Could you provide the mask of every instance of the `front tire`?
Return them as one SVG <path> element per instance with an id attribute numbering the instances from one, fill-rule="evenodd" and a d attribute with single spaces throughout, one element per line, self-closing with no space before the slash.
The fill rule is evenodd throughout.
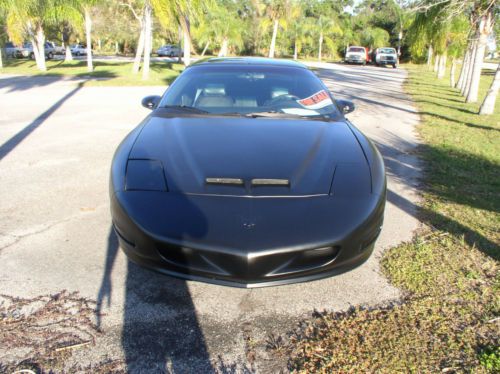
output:
<path id="1" fill-rule="evenodd" d="M 49 52 L 47 55 L 48 59 L 53 59 L 53 57 L 54 57 L 52 52 Z"/>
<path id="2" fill-rule="evenodd" d="M 29 58 L 32 60 L 36 59 L 35 58 L 34 52 L 32 52 L 29 54 Z"/>
<path id="3" fill-rule="evenodd" d="M 397 66 L 396 65 L 396 64 L 393 64 L 392 66 L 395 70 Z"/>

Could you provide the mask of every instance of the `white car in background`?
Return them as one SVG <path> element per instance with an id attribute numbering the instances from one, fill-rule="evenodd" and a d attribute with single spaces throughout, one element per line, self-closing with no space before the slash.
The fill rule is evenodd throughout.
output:
<path id="1" fill-rule="evenodd" d="M 76 56 L 86 55 L 87 53 L 87 48 L 80 44 L 75 44 L 70 46 L 71 53 Z"/>
<path id="2" fill-rule="evenodd" d="M 364 47 L 360 46 L 349 46 L 346 52 L 345 61 L 345 62 L 349 64 L 353 63 L 356 64 L 360 64 L 365 65 L 368 61 L 368 55 L 367 51 Z"/>
<path id="3" fill-rule="evenodd" d="M 396 68 L 397 64 L 398 57 L 395 48 L 388 47 L 385 47 L 381 48 L 377 48 L 375 52 L 375 55 L 374 62 L 377 66 L 386 65 L 390 65 L 394 68 Z"/>
<path id="4" fill-rule="evenodd" d="M 181 52 L 179 47 L 174 45 L 166 45 L 161 47 L 160 47 L 156 52 L 159 57 L 165 56 L 172 57 L 179 57 Z"/>

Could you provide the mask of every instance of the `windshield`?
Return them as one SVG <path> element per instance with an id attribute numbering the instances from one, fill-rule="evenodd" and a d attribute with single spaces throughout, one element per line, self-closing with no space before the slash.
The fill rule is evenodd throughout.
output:
<path id="1" fill-rule="evenodd" d="M 365 52 L 364 48 L 358 47 L 350 47 L 348 50 L 348 52 L 352 52 L 363 53 Z"/>
<path id="2" fill-rule="evenodd" d="M 379 50 L 380 53 L 389 54 L 394 54 L 396 53 L 395 49 L 391 48 L 383 48 Z"/>
<path id="3" fill-rule="evenodd" d="M 181 74 L 167 91 L 158 107 L 191 107 L 210 114 L 225 114 L 246 115 L 260 113 L 278 113 L 283 116 L 295 116 L 320 117 L 337 115 L 338 111 L 328 91 L 319 79 L 309 70 L 302 68 L 275 66 L 258 66 L 244 65 L 240 66 L 203 65 L 191 67 Z"/>

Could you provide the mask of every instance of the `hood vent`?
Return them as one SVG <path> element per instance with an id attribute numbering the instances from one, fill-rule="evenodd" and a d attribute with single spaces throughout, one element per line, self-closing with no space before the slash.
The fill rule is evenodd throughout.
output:
<path id="1" fill-rule="evenodd" d="M 252 179 L 251 184 L 253 186 L 289 186 L 290 184 L 289 180 L 287 179 Z"/>
<path id="2" fill-rule="evenodd" d="M 205 179 L 205 180 L 207 184 L 229 185 L 244 185 L 244 181 L 242 179 L 238 178 L 217 178 L 209 177 Z"/>

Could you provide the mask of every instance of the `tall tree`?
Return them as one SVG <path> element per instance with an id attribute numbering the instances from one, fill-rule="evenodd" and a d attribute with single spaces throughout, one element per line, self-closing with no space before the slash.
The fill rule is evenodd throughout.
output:
<path id="1" fill-rule="evenodd" d="M 272 35 L 271 42 L 269 50 L 269 57 L 274 59 L 275 53 L 277 35 L 280 24 L 284 27 L 286 27 L 286 17 L 289 4 L 288 0 L 268 0 L 265 2 L 266 8 L 266 13 L 270 20 L 272 24 Z"/>
<path id="2" fill-rule="evenodd" d="M 183 52 L 184 56 L 183 61 L 186 66 L 190 64 L 192 44 L 191 33 L 191 22 L 197 19 L 202 12 L 204 2 L 200 0 L 151 0 L 152 6 L 161 24 L 165 27 L 170 27 L 172 22 L 173 23 L 177 24 L 181 29 L 183 37 Z M 209 2 L 205 2 L 206 5 Z"/>
<path id="3" fill-rule="evenodd" d="M 84 19 L 85 28 L 86 46 L 87 71 L 91 72 L 93 71 L 93 67 L 92 44 L 92 22 L 91 11 L 94 6 L 99 3 L 99 0 L 79 0 Z"/>
<path id="4" fill-rule="evenodd" d="M 481 115 L 489 115 L 494 113 L 495 105 L 499 90 L 500 86 L 500 64 L 498 64 L 494 79 L 481 106 L 479 113 Z"/>

